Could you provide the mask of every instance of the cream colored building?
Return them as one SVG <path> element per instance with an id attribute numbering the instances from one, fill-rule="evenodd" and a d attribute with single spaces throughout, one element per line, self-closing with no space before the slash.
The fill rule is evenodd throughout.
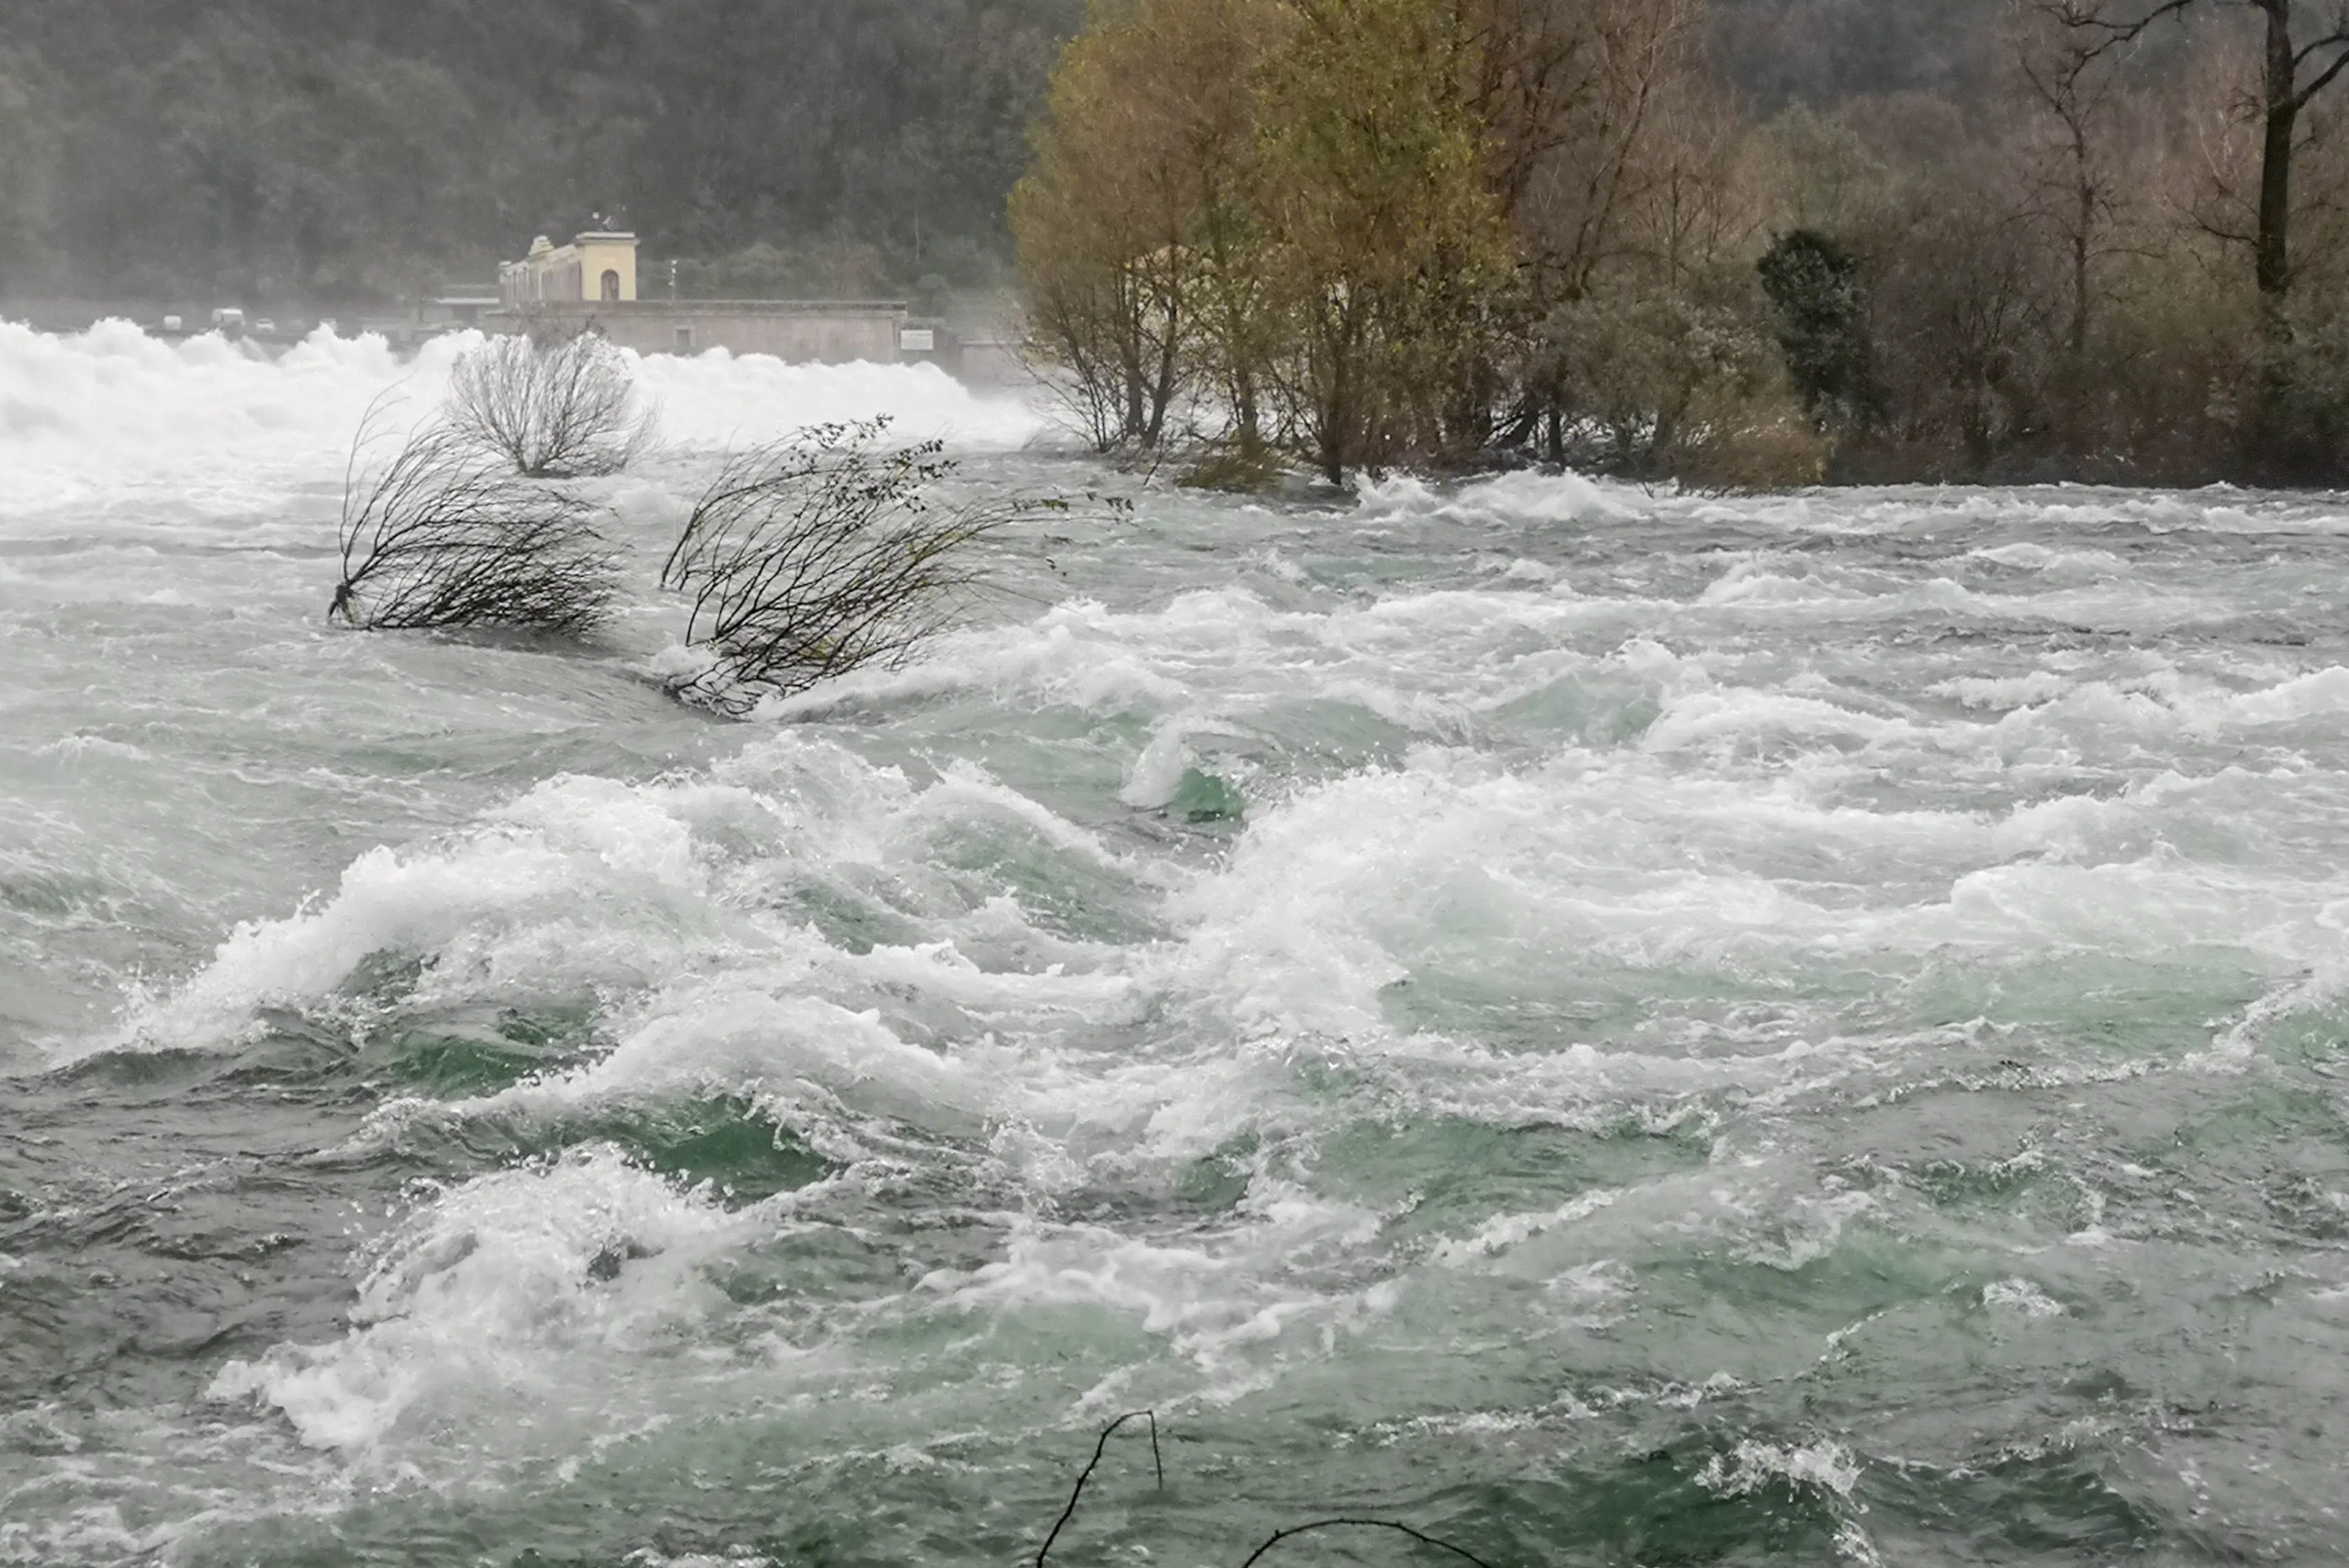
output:
<path id="1" fill-rule="evenodd" d="M 571 243 L 556 248 L 543 234 L 536 238 L 526 259 L 501 266 L 501 291 L 508 309 L 519 311 L 541 304 L 589 303 L 617 304 L 636 302 L 636 236 L 631 232 L 591 232 L 579 233 Z"/>
<path id="2" fill-rule="evenodd" d="M 616 344 L 645 353 L 695 355 L 709 349 L 771 356 L 791 362 L 895 362 L 927 345 L 907 342 L 905 304 L 896 300 L 640 300 L 637 291 L 636 237 L 630 232 L 588 232 L 560 248 L 541 235 L 524 260 L 501 265 L 501 309 L 481 324 L 493 332 L 532 330 L 535 325 L 598 332 Z"/>

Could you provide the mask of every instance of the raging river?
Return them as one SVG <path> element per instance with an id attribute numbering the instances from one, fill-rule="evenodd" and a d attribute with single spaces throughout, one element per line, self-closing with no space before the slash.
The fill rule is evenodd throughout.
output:
<path id="1" fill-rule="evenodd" d="M 2335 496 L 1942 489 L 1707 497 L 1531 474 L 1247 500 L 1101 465 L 1016 401 L 981 399 L 930 369 L 662 357 L 640 366 L 668 444 L 595 492 L 634 562 L 627 612 L 592 645 L 348 632 L 325 624 L 347 443 L 378 395 L 420 418 L 460 342 L 400 363 L 377 341 L 318 336 L 272 361 L 210 337 L 171 346 L 116 323 L 68 338 L 0 325 L 0 1565 L 865 1565 L 1030 1563 L 1111 1418 L 1155 1412 L 1164 1485 L 1140 1423 L 1112 1439 L 1052 1563 L 1235 1568 L 1276 1528 L 1330 1514 L 1405 1521 L 1503 1568 L 1545 1565 L 2333 1563 L 2349 1549 L 2349 503 Z M 963 492 L 1114 494 L 997 539 L 978 614 L 904 669 L 858 675 L 733 725 L 673 704 L 654 677 L 680 623 L 649 572 L 720 452 L 814 419 L 881 413 L 957 452 Z M 1400 1536 L 1327 1531 L 1267 1563 L 1444 1562 Z"/>

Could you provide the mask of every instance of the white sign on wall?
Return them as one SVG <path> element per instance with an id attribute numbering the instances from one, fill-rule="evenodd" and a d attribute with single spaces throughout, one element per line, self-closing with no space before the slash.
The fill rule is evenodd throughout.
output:
<path id="1" fill-rule="evenodd" d="M 903 328 L 900 332 L 900 353 L 929 353 L 935 351 L 935 331 L 929 328 Z"/>

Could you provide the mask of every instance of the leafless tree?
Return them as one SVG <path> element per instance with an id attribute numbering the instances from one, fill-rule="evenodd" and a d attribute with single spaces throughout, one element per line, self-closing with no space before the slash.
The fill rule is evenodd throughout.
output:
<path id="1" fill-rule="evenodd" d="M 329 616 L 367 630 L 506 625 L 566 634 L 585 634 L 607 616 L 616 593 L 615 559 L 593 524 L 591 505 L 567 490 L 518 478 L 446 425 L 433 425 L 409 438 L 387 462 L 362 468 L 367 433 L 354 445 L 339 531 L 342 572 Z"/>
<path id="2" fill-rule="evenodd" d="M 1572 376 L 1560 327 L 1631 273 L 1660 293 L 1675 284 L 1692 183 L 1716 182 L 1733 158 L 1691 161 L 1696 122 L 1713 118 L 1703 47 L 1705 11 L 1699 0 L 1456 0 L 1478 46 L 1475 103 L 1491 130 L 1494 188 L 1517 240 L 1526 335 L 1521 393 L 1505 422 L 1519 441 L 1541 426 L 1548 458 L 1564 460 L 1567 428 L 1574 420 L 1564 398 Z"/>
<path id="3" fill-rule="evenodd" d="M 2261 128 L 2261 151 L 2255 232 L 2251 236 L 2257 291 L 2270 307 L 2271 329 L 2282 330 L 2282 306 L 2292 286 L 2293 270 L 2291 258 L 2292 181 L 2302 113 L 2349 68 L 2349 2 L 2329 0 L 2313 26 L 2299 26 L 2318 5 L 2296 12 L 2295 0 L 2231 0 L 2261 15 L 2263 38 L 2259 113 Z M 2205 0 L 2160 0 L 2157 5 L 2130 6 L 2120 0 L 2083 0 L 2071 25 L 2097 36 L 2096 49 L 2111 51 L 2135 43 L 2160 20 L 2208 6 Z"/>
<path id="4" fill-rule="evenodd" d="M 2008 36 L 2016 71 L 2032 104 L 2045 117 L 2049 144 L 2035 148 L 2026 171 L 2034 213 L 2051 225 L 2063 244 L 2069 271 L 2065 347 L 2075 363 L 2086 354 L 2095 295 L 2093 271 L 2105 247 L 2116 201 L 2116 181 L 2102 140 L 2119 90 L 2104 42 L 2098 0 L 2010 0 Z"/>
<path id="5" fill-rule="evenodd" d="M 953 620 L 980 580 L 967 547 L 1021 517 L 1064 507 L 1055 500 L 952 505 L 932 494 L 955 468 L 936 441 L 895 448 L 882 445 L 886 419 L 822 425 L 731 458 L 699 498 L 662 569 L 661 583 L 692 600 L 686 643 L 709 656 L 705 669 L 671 684 L 679 697 L 740 717 L 770 695 L 790 695 L 864 665 L 895 665 Z"/>
<path id="6" fill-rule="evenodd" d="M 544 338 L 525 335 L 496 336 L 460 357 L 452 370 L 444 408 L 448 425 L 459 436 L 510 462 L 517 473 L 534 478 L 589 476 L 620 471 L 652 443 L 656 414 L 639 402 L 624 353 L 593 330 Z"/>

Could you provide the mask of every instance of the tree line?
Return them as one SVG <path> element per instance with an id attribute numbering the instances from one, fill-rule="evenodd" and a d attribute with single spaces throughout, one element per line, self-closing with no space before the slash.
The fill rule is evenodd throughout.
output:
<path id="1" fill-rule="evenodd" d="M 699 297 L 909 294 L 927 276 L 958 286 L 992 285 L 1008 274 L 1004 200 L 1025 167 L 1055 57 L 1086 15 L 1082 0 L 31 0 L 0 7 L 0 302 L 40 296 L 280 305 L 395 303 L 450 282 L 485 281 L 536 233 L 564 236 L 603 217 L 645 234 L 648 285 Z M 1716 43 L 1738 91 L 1767 108 L 1905 89 L 1965 99 L 1982 80 L 1981 24 L 2000 0 L 1718 0 Z"/>
<path id="2" fill-rule="evenodd" d="M 1773 14 L 1789 25 L 1834 7 L 1785 1 L 1510 0 L 1101 0 L 1061 57 L 1010 215 L 1032 331 L 1081 422 L 1102 448 L 1185 449 L 1199 480 L 1247 482 L 1298 459 L 1328 475 L 1517 456 L 1720 485 L 1910 478 L 2333 480 L 2349 468 L 2349 11 L 2295 0 L 2015 0 L 1978 9 L 1989 25 L 1908 87 L 1808 102 L 1750 58 L 1733 80 L 1722 40 Z"/>

